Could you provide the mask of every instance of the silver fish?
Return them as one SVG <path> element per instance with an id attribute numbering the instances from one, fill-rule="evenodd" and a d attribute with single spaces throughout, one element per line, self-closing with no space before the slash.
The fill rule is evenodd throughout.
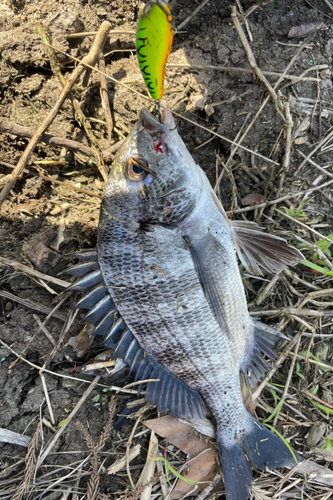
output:
<path id="1" fill-rule="evenodd" d="M 250 493 L 253 467 L 260 470 L 294 464 L 293 455 L 283 442 L 249 414 L 243 406 L 238 373 L 243 372 L 253 387 L 268 367 L 259 350 L 275 359 L 273 350 L 277 332 L 250 318 L 236 253 L 247 270 L 254 274 L 280 271 L 288 265 L 296 265 L 303 257 L 299 251 L 289 246 L 285 240 L 265 233 L 254 223 L 229 220 L 202 170 L 194 161 L 179 135 L 170 110 L 163 110 L 161 123 L 143 108 L 139 120 L 116 155 L 105 191 L 100 214 L 97 251 L 79 255 L 84 264 L 75 265 L 70 272 L 80 278 L 71 288 L 86 292 L 76 307 L 91 308 L 85 321 L 96 323 L 95 334 L 105 335 L 105 344 L 115 349 L 114 356 L 124 360 L 137 381 L 156 377 L 161 381 L 148 383 L 146 397 L 162 411 L 185 418 L 203 419 L 206 413 L 205 403 L 212 413 L 216 428 L 217 444 L 222 463 L 227 500 L 246 500 Z"/>

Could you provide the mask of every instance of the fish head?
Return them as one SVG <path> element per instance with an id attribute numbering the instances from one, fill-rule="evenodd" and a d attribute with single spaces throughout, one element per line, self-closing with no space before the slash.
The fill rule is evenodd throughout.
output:
<path id="1" fill-rule="evenodd" d="M 160 122 L 144 108 L 141 112 L 139 121 L 135 125 L 117 153 L 109 176 L 103 200 L 102 210 L 119 221 L 136 223 L 161 224 L 176 226 L 193 211 L 199 200 L 202 188 L 201 171 L 194 161 L 178 133 L 177 128 L 170 109 L 166 108 L 162 112 Z"/>

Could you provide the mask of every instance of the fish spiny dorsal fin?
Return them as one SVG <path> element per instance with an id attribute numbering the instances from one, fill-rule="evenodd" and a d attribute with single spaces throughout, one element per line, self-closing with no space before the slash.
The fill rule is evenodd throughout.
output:
<path id="1" fill-rule="evenodd" d="M 270 273 L 277 273 L 289 266 L 293 266 L 300 262 L 304 257 L 300 251 L 290 246 L 285 239 L 267 233 L 263 233 L 264 228 L 259 227 L 256 223 L 245 221 L 235 221 L 231 223 L 234 230 L 234 238 L 236 250 L 239 258 L 249 273 L 262 276 L 263 272 Z"/>
<path id="2" fill-rule="evenodd" d="M 141 346 L 133 334 L 127 327 L 126 323 L 119 313 L 104 282 L 99 266 L 95 249 L 72 255 L 73 258 L 78 258 L 81 262 L 69 268 L 68 274 L 73 275 L 77 278 L 69 288 L 70 290 L 82 292 L 82 295 L 72 309 L 88 309 L 87 313 L 81 322 L 96 324 L 93 335 L 104 335 L 103 344 L 107 347 L 114 349 L 114 358 L 121 358 L 130 368 L 130 375 L 137 381 L 144 380 L 150 378 L 159 379 L 159 381 L 147 383 L 145 399 L 156 405 L 163 412 L 169 412 L 175 417 L 199 419 L 205 418 L 206 412 L 205 405 L 199 393 L 189 387 L 148 355 Z M 139 385 L 139 392 L 143 385 Z"/>

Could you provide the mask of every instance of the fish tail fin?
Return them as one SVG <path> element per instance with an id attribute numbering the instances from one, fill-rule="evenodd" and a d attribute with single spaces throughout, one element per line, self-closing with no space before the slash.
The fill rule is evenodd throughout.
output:
<path id="1" fill-rule="evenodd" d="M 284 441 L 274 434 L 255 419 L 251 417 L 252 421 L 251 431 L 241 440 L 235 443 L 231 448 L 227 448 L 223 445 L 223 441 L 217 436 L 217 445 L 221 460 L 227 500 L 248 500 L 253 480 L 252 473 L 252 469 L 266 470 L 266 468 L 273 470 L 276 468 L 296 465 L 295 456 L 298 462 L 302 461 L 302 457 L 297 452 L 293 450 L 294 455 Z"/>
<path id="2" fill-rule="evenodd" d="M 217 445 L 221 461 L 223 473 L 226 497 L 227 500 L 247 500 L 250 494 L 251 486 L 253 480 L 251 466 L 243 451 L 242 444 L 240 443 L 235 444 L 232 448 L 228 449 L 223 446 L 222 442 L 217 439 Z"/>

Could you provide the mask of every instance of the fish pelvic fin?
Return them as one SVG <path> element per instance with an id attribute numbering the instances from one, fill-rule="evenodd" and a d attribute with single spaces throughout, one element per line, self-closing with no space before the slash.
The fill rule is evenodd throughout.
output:
<path id="1" fill-rule="evenodd" d="M 285 239 L 263 232 L 263 228 L 259 227 L 256 223 L 244 221 L 233 221 L 232 225 L 234 232 L 235 247 L 239 258 L 249 273 L 257 275 L 262 275 L 265 273 L 278 273 L 288 266 L 294 266 L 300 262 L 304 257 L 300 251 L 290 246 Z"/>
<path id="2" fill-rule="evenodd" d="M 252 421 L 251 430 L 243 439 L 238 441 L 230 448 L 224 447 L 222 436 L 219 437 L 220 432 L 217 433 L 217 445 L 221 461 L 224 479 L 227 500 L 248 500 L 250 495 L 252 482 L 253 482 L 252 469 L 258 469 L 264 471 L 267 469 L 273 470 L 279 467 L 293 466 L 296 465 L 295 456 L 298 463 L 304 459 L 293 449 L 294 456 L 284 442 L 276 435 L 255 419 L 251 417 Z"/>

